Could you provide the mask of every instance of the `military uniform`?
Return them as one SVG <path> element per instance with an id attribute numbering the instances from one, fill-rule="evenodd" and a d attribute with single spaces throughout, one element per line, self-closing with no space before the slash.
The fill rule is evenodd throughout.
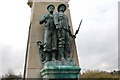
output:
<path id="1" fill-rule="evenodd" d="M 64 14 L 64 10 L 63 12 L 61 11 L 59 11 L 59 9 L 61 6 L 65 6 L 65 10 L 66 10 L 66 6 L 63 4 L 62 4 L 58 6 L 58 11 L 54 16 L 54 20 L 57 32 L 58 38 L 58 48 L 59 48 L 58 52 L 64 60 L 65 56 L 66 58 L 66 54 L 68 49 L 69 44 L 69 40 L 68 37 L 72 35 L 71 33 L 69 24 L 67 15 Z"/>
<path id="2" fill-rule="evenodd" d="M 45 23 L 45 27 L 44 38 L 44 49 L 43 50 L 46 54 L 45 53 L 46 57 L 45 63 L 47 61 L 51 61 L 51 54 L 52 56 L 52 61 L 54 59 L 55 61 L 55 57 L 57 49 L 57 41 L 56 32 L 56 28 L 54 22 L 54 17 L 53 12 L 55 7 L 53 6 L 55 5 L 49 5 L 47 8 L 49 12 L 49 14 L 45 14 L 41 19 L 39 22 L 41 24 Z"/>
<path id="3" fill-rule="evenodd" d="M 44 46 L 44 50 L 42 51 L 46 51 L 57 50 L 57 43 L 56 30 L 54 23 L 54 18 L 53 20 L 54 16 L 50 14 L 45 14 L 47 15 L 44 15 L 40 21 L 41 25 L 44 21 L 45 23 L 45 28 L 44 41 L 45 45 Z"/>

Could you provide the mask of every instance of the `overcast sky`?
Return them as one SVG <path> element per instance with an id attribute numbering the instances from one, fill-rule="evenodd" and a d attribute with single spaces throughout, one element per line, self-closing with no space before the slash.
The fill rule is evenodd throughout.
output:
<path id="1" fill-rule="evenodd" d="M 120 0 L 71 0 L 69 3 L 69 8 L 71 13 L 72 23 L 74 28 L 74 32 L 76 30 L 79 24 L 81 19 L 83 19 L 83 24 L 82 22 L 81 28 L 78 35 L 76 39 L 77 49 L 79 55 L 80 63 L 80 68 L 81 66 L 83 72 L 88 69 L 93 70 L 97 69 L 105 71 L 110 71 L 117 70 L 118 68 L 118 1 Z M 7 71 L 11 69 L 15 72 L 14 73 L 18 74 L 21 72 L 23 73 L 25 55 L 27 42 L 28 34 L 28 30 L 30 21 L 30 17 L 31 13 L 29 6 L 27 4 L 27 0 L 2 0 L 0 4 L 0 54 L 1 58 L 0 63 L 0 75 L 3 74 L 7 73 Z"/>

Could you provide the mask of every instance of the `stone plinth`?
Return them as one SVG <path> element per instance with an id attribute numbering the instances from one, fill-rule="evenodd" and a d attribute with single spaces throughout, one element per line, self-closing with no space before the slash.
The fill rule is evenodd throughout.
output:
<path id="1" fill-rule="evenodd" d="M 79 74 L 81 69 L 77 66 L 73 66 L 59 65 L 49 65 L 47 66 L 43 66 L 43 67 L 40 71 L 41 76 L 42 78 L 53 79 L 76 79 L 77 80 L 79 78 Z"/>
<path id="2" fill-rule="evenodd" d="M 29 2 L 32 4 L 28 4 L 31 6 L 31 15 L 30 22 L 29 33 L 27 47 L 25 60 L 24 73 L 24 78 L 41 78 L 40 72 L 38 72 L 42 69 L 43 65 L 41 61 L 41 58 L 39 54 L 39 50 L 37 44 L 38 41 L 42 41 L 42 43 L 44 38 L 45 24 L 41 25 L 39 23 L 40 18 L 45 14 L 47 14 L 48 13 L 47 8 L 48 5 L 53 4 L 55 6 L 55 10 L 54 13 L 58 12 L 57 11 L 57 9 L 58 5 L 62 3 L 66 5 L 67 7 L 66 12 L 65 10 L 65 14 L 68 16 L 69 22 L 69 23 L 71 27 L 72 32 L 73 32 L 73 28 L 71 20 L 70 11 L 68 7 L 69 5 L 67 4 L 69 3 L 63 0 L 59 2 L 58 1 L 56 2 L 51 1 L 53 0 L 49 0 L 52 2 Z M 76 44 L 74 42 L 73 47 L 74 50 L 73 54 L 74 52 L 73 58 L 76 63 L 77 66 L 79 66 L 78 56 L 76 48 Z M 45 1 L 47 0 L 43 0 Z"/>

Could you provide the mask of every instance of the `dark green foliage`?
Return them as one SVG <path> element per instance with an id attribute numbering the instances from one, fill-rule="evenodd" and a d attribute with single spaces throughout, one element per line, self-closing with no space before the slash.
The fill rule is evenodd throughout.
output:
<path id="1" fill-rule="evenodd" d="M 12 78 L 13 79 L 17 79 L 15 78 L 20 79 L 22 78 L 22 75 L 21 74 L 17 75 L 16 75 L 13 73 L 7 73 L 3 75 L 2 74 L 2 79 L 4 80 Z"/>
<path id="2" fill-rule="evenodd" d="M 94 70 L 89 70 L 85 71 L 82 75 L 81 73 L 81 78 L 120 78 L 120 75 L 114 75 L 110 73 L 104 71 Z"/>

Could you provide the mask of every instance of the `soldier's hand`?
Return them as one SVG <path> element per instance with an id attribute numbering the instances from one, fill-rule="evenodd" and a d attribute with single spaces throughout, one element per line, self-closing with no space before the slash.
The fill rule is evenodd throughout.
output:
<path id="1" fill-rule="evenodd" d="M 76 38 L 76 36 L 74 35 L 70 36 L 73 38 Z"/>
<path id="2" fill-rule="evenodd" d="M 56 29 L 59 29 L 60 26 L 58 25 L 56 25 Z"/>

